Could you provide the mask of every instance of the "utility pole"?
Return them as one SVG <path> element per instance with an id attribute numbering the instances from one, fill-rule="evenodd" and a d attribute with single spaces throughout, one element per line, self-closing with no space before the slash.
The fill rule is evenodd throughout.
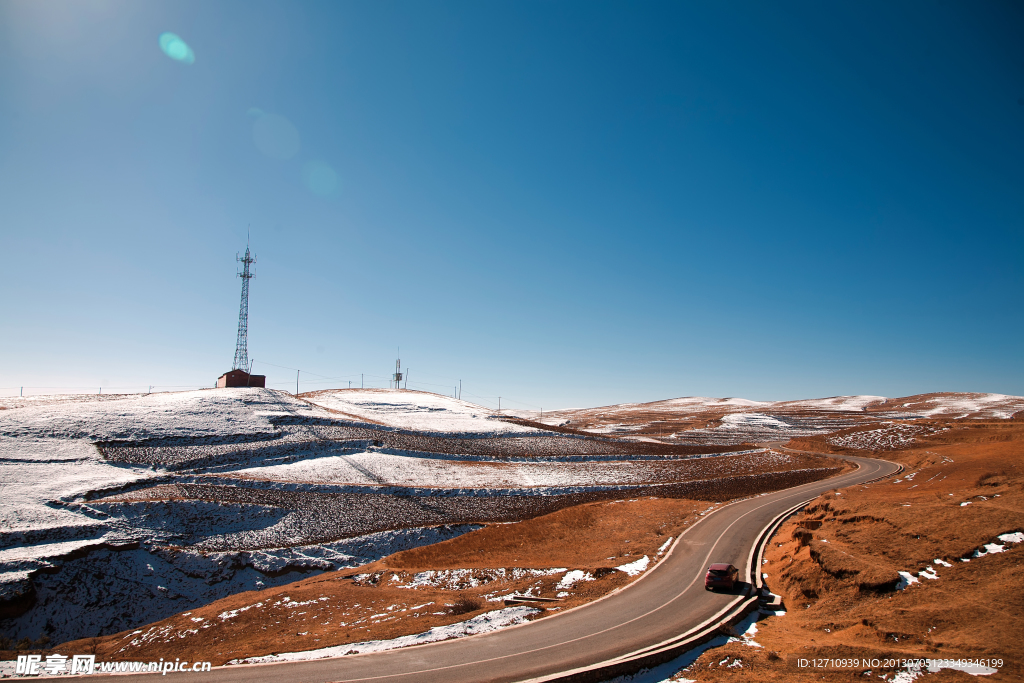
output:
<path id="1" fill-rule="evenodd" d="M 498 411 L 500 414 L 501 410 L 501 398 L 499 395 L 498 400 Z"/>
<path id="2" fill-rule="evenodd" d="M 461 400 L 461 393 L 462 385 L 462 381 L 460 378 L 459 382 L 458 395 L 458 399 Z"/>
<path id="3" fill-rule="evenodd" d="M 296 390 L 295 394 L 298 395 L 299 391 L 299 378 L 300 372 L 301 371 L 297 370 L 296 385 Z"/>
<path id="4" fill-rule="evenodd" d="M 361 372 L 361 389 L 364 388 L 364 376 Z"/>

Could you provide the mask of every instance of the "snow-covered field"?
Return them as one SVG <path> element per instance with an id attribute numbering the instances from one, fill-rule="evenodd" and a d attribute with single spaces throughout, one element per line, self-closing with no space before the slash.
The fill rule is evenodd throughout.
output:
<path id="1" fill-rule="evenodd" d="M 678 463 L 674 461 L 620 460 L 605 462 L 486 462 L 409 456 L 371 451 L 346 455 L 330 456 L 288 464 L 244 469 L 232 473 L 237 477 L 285 482 L 346 483 L 357 485 L 391 485 L 395 486 L 523 490 L 522 493 L 532 493 L 534 489 L 654 484 L 681 479 L 677 474 Z M 789 462 L 789 456 L 776 452 L 746 451 L 742 454 L 756 454 L 760 462 L 773 461 L 782 466 Z"/>
<path id="2" fill-rule="evenodd" d="M 180 494 L 146 502 L 103 503 L 103 495 L 155 485 L 172 489 L 181 476 L 156 463 L 119 462 L 106 457 L 99 446 L 131 445 L 158 452 L 162 449 L 226 450 L 229 459 L 256 478 L 260 468 L 244 465 L 321 455 L 302 435 L 289 434 L 279 423 L 285 418 L 295 422 L 333 420 L 336 415 L 281 392 L 258 389 L 236 389 L 114 396 L 57 396 L 2 399 L 0 426 L 0 601 L 34 600 L 35 608 L 19 618 L 0 621 L 4 632 L 35 638 L 45 632 L 55 641 L 125 628 L 236 592 L 292 581 L 288 571 L 320 571 L 361 564 L 406 547 L 436 542 L 476 527 L 465 525 L 396 529 L 302 546 L 302 534 L 288 533 L 295 513 L 276 504 L 238 503 L 220 500 L 181 500 Z M 209 539 L 235 538 L 236 546 L 216 552 L 203 550 Z M 269 445 L 290 444 L 290 455 L 275 458 Z M 281 528 L 275 548 L 259 530 Z M 497 431 L 534 431 L 497 422 Z M 240 443 L 249 462 L 238 456 Z M 482 419 L 479 431 L 489 431 Z M 61 572 L 38 573 L 60 567 Z M 316 480 L 330 481 L 329 473 Z"/>
<path id="3" fill-rule="evenodd" d="M 389 426 L 432 434 L 487 435 L 536 433 L 531 428 L 491 419 L 495 412 L 481 406 L 449 397 L 424 392 L 387 390 L 381 389 L 359 390 L 350 389 L 321 391 L 303 395 L 310 403 Z"/>
<path id="4" fill-rule="evenodd" d="M 890 399 L 890 402 L 900 403 L 900 407 L 917 412 L 926 417 L 1009 419 L 1016 412 L 1024 410 L 1024 398 L 1000 394 L 968 393 L 953 394 L 946 393 L 911 397 L 904 399 Z"/>
<path id="5" fill-rule="evenodd" d="M 77 525 L 100 528 L 97 517 L 60 504 L 75 500 L 90 492 L 160 477 L 153 468 L 107 462 L 96 447 L 96 442 L 160 439 L 218 437 L 271 438 L 279 432 L 267 418 L 274 413 L 308 411 L 310 407 L 276 392 L 263 392 L 253 389 L 232 394 L 210 391 L 127 396 L 119 400 L 75 401 L 31 399 L 6 399 L 7 409 L 0 411 L 0 485 L 4 494 L 0 500 L 0 524 L 7 540 L 15 538 L 7 534 L 29 534 L 18 538 L 23 542 L 35 539 L 30 532 Z"/>
<path id="6" fill-rule="evenodd" d="M 683 456 L 631 455 L 631 444 L 548 432 L 491 418 L 490 411 L 465 402 L 421 392 L 348 391 L 318 392 L 307 401 L 278 391 L 255 388 L 114 396 L 58 396 L 2 399 L 0 421 L 0 603 L 25 613 L 0 621 L 0 629 L 18 638 L 48 635 L 54 642 L 126 629 L 233 593 L 292 582 L 296 572 L 316 572 L 361 564 L 403 548 L 441 540 L 474 528 L 469 522 L 515 520 L 567 503 L 534 503 L 529 500 L 695 479 L 695 465 L 705 477 L 741 475 L 752 469 L 794 468 L 787 455 L 756 451 L 702 461 Z"/>

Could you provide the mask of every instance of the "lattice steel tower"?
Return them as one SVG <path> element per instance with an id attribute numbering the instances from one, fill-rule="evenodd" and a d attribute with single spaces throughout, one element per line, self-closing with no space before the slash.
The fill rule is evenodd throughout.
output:
<path id="1" fill-rule="evenodd" d="M 251 256 L 247 241 L 247 247 L 243 258 L 236 255 L 236 261 L 243 263 L 243 271 L 237 275 L 243 280 L 242 287 L 237 338 L 236 349 L 232 369 L 240 369 L 249 373 L 249 360 L 247 352 L 247 328 L 249 281 L 253 276 L 250 270 L 250 265 L 256 262 L 255 256 Z"/>

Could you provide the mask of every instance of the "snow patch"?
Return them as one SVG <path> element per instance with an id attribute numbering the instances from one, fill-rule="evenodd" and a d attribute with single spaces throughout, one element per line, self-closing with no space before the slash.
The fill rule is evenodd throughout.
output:
<path id="1" fill-rule="evenodd" d="M 630 576 L 636 576 L 646 570 L 650 562 L 649 556 L 645 555 L 644 557 L 630 563 L 616 567 L 617 569 L 626 573 Z"/>
<path id="2" fill-rule="evenodd" d="M 745 645 L 755 647 L 764 647 L 752 639 L 757 635 L 757 630 L 756 622 L 751 622 L 744 632 L 743 631 L 739 637 L 732 637 L 726 642 L 740 642 Z"/>
<path id="3" fill-rule="evenodd" d="M 433 628 L 425 632 L 388 640 L 362 642 L 300 652 L 292 652 L 233 660 L 227 664 L 260 663 L 322 659 L 356 653 L 380 652 L 409 646 L 435 642 L 493 631 L 526 622 L 531 615 L 539 614 L 541 610 L 526 606 L 515 606 L 485 613 L 463 622 Z"/>
<path id="4" fill-rule="evenodd" d="M 447 590 L 465 590 L 498 581 L 516 581 L 529 577 L 541 577 L 566 572 L 568 568 L 556 568 L 536 569 L 513 567 L 513 568 L 429 570 L 417 573 L 404 584 L 400 575 L 393 575 L 391 580 L 396 588 L 412 589 L 429 587 Z M 356 582 L 361 582 L 371 577 L 368 573 L 355 576 Z"/>
<path id="5" fill-rule="evenodd" d="M 1006 548 L 1005 545 L 990 543 L 984 545 L 982 549 L 975 550 L 972 556 L 974 558 L 978 558 L 990 554 L 994 554 L 1004 552 Z"/>
<path id="6" fill-rule="evenodd" d="M 896 673 L 889 683 L 911 683 L 926 673 L 937 673 L 944 669 L 958 670 L 973 676 L 997 674 L 998 669 L 982 665 L 956 661 L 951 659 L 928 659 L 925 666 L 921 665 L 921 660 L 913 660 Z"/>
<path id="7" fill-rule="evenodd" d="M 896 587 L 897 590 L 904 590 L 914 583 L 918 583 L 919 579 L 910 573 L 905 571 L 899 571 L 898 573 L 901 578 Z"/>
<path id="8" fill-rule="evenodd" d="M 692 679 L 685 678 L 685 674 L 696 660 L 708 650 L 722 646 L 729 642 L 734 642 L 739 639 L 722 635 L 717 637 L 690 650 L 670 661 L 650 669 L 646 669 L 636 674 L 621 676 L 606 681 L 606 683 L 695 683 Z M 743 634 L 739 640 L 743 640 L 749 632 L 751 639 L 757 631 L 749 629 L 757 620 L 759 615 L 755 612 L 745 618 L 735 626 L 735 630 Z M 757 647 L 752 642 L 746 643 Z M 721 661 L 729 661 L 728 657 Z"/>
<path id="9" fill-rule="evenodd" d="M 536 429 L 498 420 L 494 411 L 488 408 L 457 399 L 427 392 L 344 389 L 340 390 L 317 392 L 306 397 L 310 403 L 394 427 L 438 434 L 482 435 L 543 433 Z"/>
<path id="10" fill-rule="evenodd" d="M 566 573 L 559 582 L 555 588 L 559 590 L 566 590 L 572 588 L 574 584 L 580 581 L 595 581 L 594 577 L 589 572 L 585 572 L 581 570 L 573 570 Z"/>

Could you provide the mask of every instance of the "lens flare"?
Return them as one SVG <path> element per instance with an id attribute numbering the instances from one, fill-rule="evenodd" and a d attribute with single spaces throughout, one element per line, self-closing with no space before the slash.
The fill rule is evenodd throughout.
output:
<path id="1" fill-rule="evenodd" d="M 295 156 L 301 148 L 301 141 L 298 131 L 288 119 L 278 114 L 268 114 L 262 113 L 255 118 L 252 128 L 253 139 L 256 146 L 259 151 L 269 157 L 280 160 L 286 160 Z"/>
<path id="2" fill-rule="evenodd" d="M 170 58 L 183 63 L 190 64 L 194 63 L 195 57 L 193 50 L 180 37 L 173 33 L 169 32 L 164 32 L 159 37 L 159 44 L 162 51 Z"/>
<path id="3" fill-rule="evenodd" d="M 309 190 L 315 194 L 321 196 L 328 196 L 334 194 L 337 189 L 338 183 L 338 177 L 336 172 L 326 163 L 319 161 L 311 161 L 303 165 L 303 179 L 304 183 Z"/>

